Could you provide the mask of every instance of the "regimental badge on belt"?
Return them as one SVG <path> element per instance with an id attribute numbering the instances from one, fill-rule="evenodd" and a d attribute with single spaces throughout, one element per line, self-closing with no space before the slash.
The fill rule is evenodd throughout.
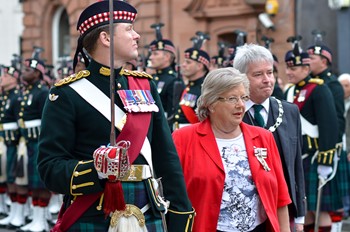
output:
<path id="1" fill-rule="evenodd" d="M 161 93 L 164 87 L 165 83 L 166 82 L 160 81 L 159 83 L 158 81 L 157 88 L 158 93 Z"/>
<path id="2" fill-rule="evenodd" d="M 159 110 L 158 106 L 155 103 L 155 101 L 150 91 L 148 90 L 118 90 L 117 92 L 120 98 L 121 99 L 125 109 L 129 112 L 158 112 Z"/>
<path id="3" fill-rule="evenodd" d="M 185 93 L 180 101 L 180 103 L 178 104 L 188 106 L 193 108 L 195 106 L 197 98 L 197 95 L 192 94 L 188 93 Z"/>
<path id="4" fill-rule="evenodd" d="M 305 100 L 305 99 L 307 91 L 308 90 L 304 89 L 300 91 L 297 101 L 300 102 L 306 101 Z"/>

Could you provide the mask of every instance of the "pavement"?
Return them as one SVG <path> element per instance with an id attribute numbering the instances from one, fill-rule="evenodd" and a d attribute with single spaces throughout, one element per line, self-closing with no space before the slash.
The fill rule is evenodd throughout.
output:
<path id="1" fill-rule="evenodd" d="M 342 232 L 350 232 L 350 218 L 349 218 L 345 220 L 343 222 Z"/>
<path id="2" fill-rule="evenodd" d="M 345 220 L 343 222 L 342 232 L 350 232 L 350 218 L 349 218 Z M 0 228 L 0 232 L 13 232 L 17 230 L 13 230 L 5 229 Z M 53 217 L 57 216 L 58 215 L 53 215 Z"/>

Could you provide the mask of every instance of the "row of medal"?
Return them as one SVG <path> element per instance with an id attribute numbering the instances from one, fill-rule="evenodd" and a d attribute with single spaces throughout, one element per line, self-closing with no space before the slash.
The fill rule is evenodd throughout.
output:
<path id="1" fill-rule="evenodd" d="M 117 92 L 120 98 L 121 99 L 125 109 L 129 112 L 158 112 L 159 110 L 158 106 L 156 105 L 153 97 L 150 91 L 148 90 L 118 90 Z"/>

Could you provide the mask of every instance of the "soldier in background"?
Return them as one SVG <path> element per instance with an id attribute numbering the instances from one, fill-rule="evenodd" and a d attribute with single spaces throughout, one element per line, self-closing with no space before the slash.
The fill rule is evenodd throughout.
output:
<path id="1" fill-rule="evenodd" d="M 19 202 L 18 212 L 18 224 L 10 223 L 14 226 L 19 227 L 22 231 L 39 231 L 48 230 L 49 226 L 46 219 L 47 207 L 48 206 L 51 194 L 46 188 L 44 184 L 40 179 L 37 167 L 38 147 L 38 142 L 41 125 L 41 120 L 43 107 L 49 91 L 48 87 L 42 84 L 42 80 L 45 73 L 45 65 L 38 55 L 36 55 L 31 58 L 25 60 L 22 74 L 22 78 L 26 84 L 23 93 L 22 99 L 20 103 L 20 109 L 18 115 L 18 123 L 20 128 L 21 136 L 18 148 L 16 184 L 21 187 L 21 195 L 23 199 Z M 24 204 L 28 197 L 29 191 L 31 191 L 33 212 L 33 220 L 29 223 L 25 225 L 24 214 Z"/>
<path id="2" fill-rule="evenodd" d="M 339 158 L 336 176 L 334 177 L 343 196 L 349 196 L 350 187 L 347 173 L 349 171 L 346 166 L 348 165 L 345 151 L 343 148 L 343 137 L 345 132 L 344 101 L 344 92 L 342 86 L 330 68 L 332 63 L 332 53 L 329 47 L 324 44 L 323 40 L 324 32 L 315 30 L 311 33 L 314 35 L 314 44 L 308 47 L 307 53 L 308 51 L 310 58 L 310 64 L 311 74 L 313 78 L 320 79 L 328 86 L 333 96 L 334 105 L 335 104 L 338 121 L 337 149 L 338 149 L 337 154 Z M 343 209 L 341 208 L 334 212 L 331 212 L 332 224 L 332 232 L 341 232 Z"/>
<path id="3" fill-rule="evenodd" d="M 329 181 L 323 186 L 321 199 L 318 199 L 318 191 L 319 184 L 331 177 L 336 163 L 336 148 L 338 132 L 338 126 L 336 110 L 331 92 L 323 80 L 311 78 L 310 59 L 308 53 L 302 52 L 299 47 L 299 43 L 301 36 L 289 37 L 287 42 L 292 42 L 294 47 L 293 50 L 287 52 L 285 56 L 285 61 L 287 66 L 286 73 L 289 82 L 293 84 L 286 90 L 285 95 L 287 100 L 296 104 L 299 108 L 302 126 L 303 142 L 302 152 L 303 154 L 303 164 L 305 179 L 307 210 L 305 219 L 304 232 L 313 232 L 315 227 L 319 227 L 319 231 L 326 232 L 330 232 L 332 221 L 329 212 L 342 208 L 342 198 L 337 188 L 337 184 L 334 179 Z M 318 200 L 320 203 L 320 211 L 316 213 Z M 319 218 L 315 217 L 319 213 Z"/>
<path id="4" fill-rule="evenodd" d="M 56 82 L 69 76 L 74 73 L 73 71 L 73 67 L 72 60 L 69 58 L 65 57 L 61 57 L 60 59 L 59 66 L 57 70 L 57 74 L 58 74 L 55 82 Z"/>
<path id="5" fill-rule="evenodd" d="M 210 64 L 210 70 L 212 70 L 224 67 L 225 57 L 225 52 L 226 44 L 223 42 L 218 42 L 218 55 L 211 57 Z"/>
<path id="6" fill-rule="evenodd" d="M 197 37 L 192 38 L 193 43 L 193 47 L 189 48 L 185 51 L 185 58 L 181 66 L 181 73 L 184 79 L 188 81 L 186 87 L 183 91 L 181 96 L 180 101 L 175 112 L 174 121 L 174 129 L 178 129 L 182 127 L 187 125 L 192 124 L 199 122 L 195 111 L 197 104 L 197 100 L 201 93 L 201 87 L 205 77 L 209 70 L 210 66 L 210 57 L 207 52 L 201 49 L 203 43 L 210 37 L 206 34 L 201 32 L 197 32 Z"/>
<path id="7" fill-rule="evenodd" d="M 19 91 L 19 81 L 21 73 L 17 61 L 13 60 L 10 66 L 3 66 L 0 84 L 2 91 L 0 113 L 0 135 L 1 169 L 0 178 L 1 182 L 0 187 L 1 192 L 0 199 L 0 207 L 1 213 L 8 213 L 7 217 L 0 220 L 0 227 L 4 227 L 10 224 L 15 215 L 17 204 L 17 188 L 15 183 L 15 169 L 17 153 L 17 148 L 19 137 L 19 128 L 17 122 L 17 117 L 19 110 L 19 99 L 20 95 Z M 10 200 L 10 208 L 9 213 L 5 202 L 5 193 L 6 189 Z"/>
<path id="8" fill-rule="evenodd" d="M 173 115 L 174 109 L 173 105 L 174 89 L 174 83 L 176 80 L 177 74 L 175 70 L 175 63 L 176 51 L 174 46 L 172 42 L 167 39 L 163 39 L 161 32 L 161 28 L 165 24 L 160 23 L 151 25 L 151 28 L 154 28 L 156 32 L 156 40 L 152 41 L 149 47 L 151 52 L 149 59 L 152 68 L 153 68 L 157 71 L 153 75 L 153 79 L 156 84 L 158 92 L 160 96 L 165 113 L 166 119 Z"/>

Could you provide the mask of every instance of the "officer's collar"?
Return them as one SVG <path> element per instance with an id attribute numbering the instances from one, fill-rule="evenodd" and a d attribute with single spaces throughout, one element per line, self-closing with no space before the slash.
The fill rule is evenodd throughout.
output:
<path id="1" fill-rule="evenodd" d="M 188 83 L 190 87 L 191 86 L 203 83 L 205 76 L 202 77 L 197 79 L 192 81 L 191 79 Z"/>
<path id="2" fill-rule="evenodd" d="M 326 68 L 326 69 L 322 71 L 322 72 L 318 74 L 313 76 L 315 78 L 321 78 L 321 79 L 323 78 L 332 76 L 332 74 L 329 68 Z"/>
<path id="3" fill-rule="evenodd" d="M 161 74 L 168 73 L 172 71 L 174 72 L 172 68 L 169 66 L 167 67 L 166 68 L 157 70 L 157 74 Z"/>
<path id="4" fill-rule="evenodd" d="M 88 69 L 91 73 L 96 75 L 97 74 L 104 77 L 109 77 L 110 75 L 110 68 L 107 66 L 103 65 L 92 59 L 88 67 Z M 119 69 L 114 69 L 114 73 L 115 75 L 120 73 L 122 68 L 117 68 Z"/>

